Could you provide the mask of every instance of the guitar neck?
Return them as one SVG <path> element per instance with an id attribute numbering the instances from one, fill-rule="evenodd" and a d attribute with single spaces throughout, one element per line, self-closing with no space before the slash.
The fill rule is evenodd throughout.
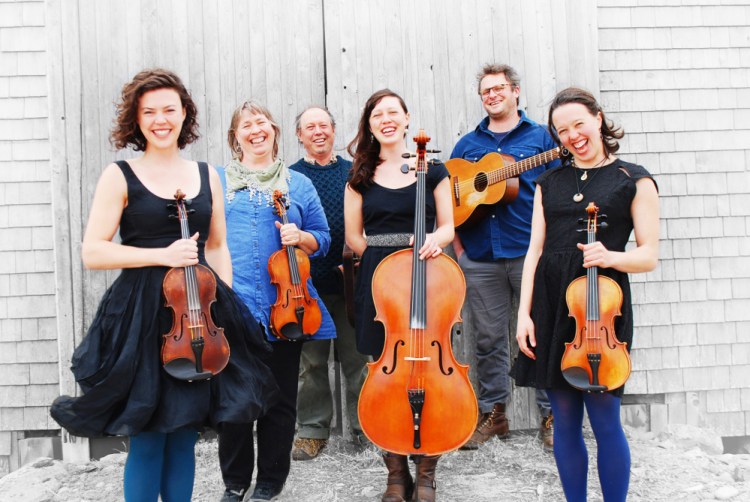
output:
<path id="1" fill-rule="evenodd" d="M 518 176 L 524 172 L 528 171 L 553 160 L 559 158 L 559 149 L 555 148 L 514 163 L 503 166 L 488 173 L 488 178 L 489 184 L 494 184 Z"/>

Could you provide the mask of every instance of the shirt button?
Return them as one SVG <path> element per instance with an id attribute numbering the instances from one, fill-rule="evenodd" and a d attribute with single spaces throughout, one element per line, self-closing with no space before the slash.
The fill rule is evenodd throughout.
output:
<path id="1" fill-rule="evenodd" d="M 500 148 L 499 147 L 497 151 L 500 152 L 503 150 Z"/>

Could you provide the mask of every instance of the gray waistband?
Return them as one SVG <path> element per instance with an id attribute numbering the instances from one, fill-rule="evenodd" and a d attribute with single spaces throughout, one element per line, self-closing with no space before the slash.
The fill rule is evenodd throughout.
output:
<path id="1" fill-rule="evenodd" d="M 390 233 L 388 234 L 382 234 L 370 235 L 366 237 L 367 245 L 374 247 L 395 247 L 408 246 L 412 234 L 404 233 Z"/>

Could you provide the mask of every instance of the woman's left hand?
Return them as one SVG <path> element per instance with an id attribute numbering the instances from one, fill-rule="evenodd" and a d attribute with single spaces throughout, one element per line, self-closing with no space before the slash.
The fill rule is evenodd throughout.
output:
<path id="1" fill-rule="evenodd" d="M 577 247 L 583 251 L 583 268 L 589 268 L 595 266 L 603 268 L 611 268 L 614 264 L 615 253 L 606 249 L 600 241 L 597 241 L 589 244 L 577 244 Z"/>
<path id="2" fill-rule="evenodd" d="M 432 258 L 436 257 L 442 253 L 442 249 L 439 245 L 435 239 L 434 234 L 428 233 L 425 238 L 425 242 L 419 250 L 419 258 L 423 260 L 428 258 Z M 410 245 L 413 245 L 414 241 L 414 237 L 412 234 L 410 241 Z"/>
<path id="3" fill-rule="evenodd" d="M 294 223 L 282 224 L 276 220 L 275 224 L 278 229 L 280 229 L 281 245 L 286 246 L 290 245 L 292 246 L 296 246 L 300 244 L 302 237 L 302 233 Z"/>

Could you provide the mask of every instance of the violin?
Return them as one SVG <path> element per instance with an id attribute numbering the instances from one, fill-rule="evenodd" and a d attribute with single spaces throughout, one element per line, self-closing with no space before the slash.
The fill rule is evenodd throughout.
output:
<path id="1" fill-rule="evenodd" d="M 319 330 L 322 322 L 322 314 L 316 298 L 312 298 L 308 290 L 307 283 L 310 276 L 310 263 L 307 254 L 294 246 L 288 245 L 272 254 L 269 259 L 268 266 L 271 282 L 277 286 L 277 301 L 271 306 L 270 323 L 270 329 L 277 338 L 285 340 L 298 341 L 308 339 Z M 274 204 L 277 212 L 285 225 L 289 223 L 286 211 L 287 207 L 284 195 L 280 190 L 274 190 Z"/>
<path id="2" fill-rule="evenodd" d="M 413 248 L 397 251 L 384 258 L 376 269 L 372 279 L 372 293 L 377 314 L 375 319 L 383 323 L 386 335 L 383 353 L 376 362 L 368 363 L 368 374 L 361 390 L 358 406 L 358 412 L 362 430 L 371 441 L 384 450 L 404 455 L 435 455 L 457 449 L 471 437 L 476 423 L 477 403 L 468 375 L 468 366 L 459 364 L 454 357 L 451 344 L 451 328 L 458 322 L 465 295 L 465 280 L 461 270 L 454 260 L 444 254 L 424 260 L 419 259 L 419 250 L 426 241 L 426 143 L 430 140 L 421 129 L 415 140 L 418 146 L 416 167 L 417 185 Z"/>
<path id="3" fill-rule="evenodd" d="M 163 290 L 167 306 L 173 310 L 173 322 L 171 330 L 163 336 L 161 356 L 165 372 L 180 380 L 204 380 L 216 375 L 224 369 L 229 361 L 230 349 L 222 328 L 216 326 L 212 320 L 210 307 L 216 300 L 216 278 L 213 272 L 206 266 L 198 264 L 185 267 L 175 267 L 167 271 L 163 281 Z M 185 194 L 179 188 L 175 195 L 177 214 L 181 227 L 181 237 L 189 240 L 188 214 L 195 210 L 186 210 Z"/>
<path id="4" fill-rule="evenodd" d="M 576 323 L 576 333 L 573 341 L 566 344 L 561 366 L 563 376 L 570 385 L 580 390 L 591 392 L 602 392 L 614 390 L 624 385 L 631 371 L 631 363 L 627 349 L 627 343 L 618 341 L 614 328 L 614 318 L 621 315 L 623 296 L 620 286 L 611 278 L 598 275 L 598 266 L 587 268 L 587 274 L 572 280 L 566 291 L 566 300 L 569 310 L 569 316 L 574 318 Z M 607 215 L 598 215 L 599 208 L 591 201 L 586 209 L 588 215 L 587 226 L 587 243 L 596 242 L 597 227 L 606 227 L 606 223 L 600 221 Z"/>

